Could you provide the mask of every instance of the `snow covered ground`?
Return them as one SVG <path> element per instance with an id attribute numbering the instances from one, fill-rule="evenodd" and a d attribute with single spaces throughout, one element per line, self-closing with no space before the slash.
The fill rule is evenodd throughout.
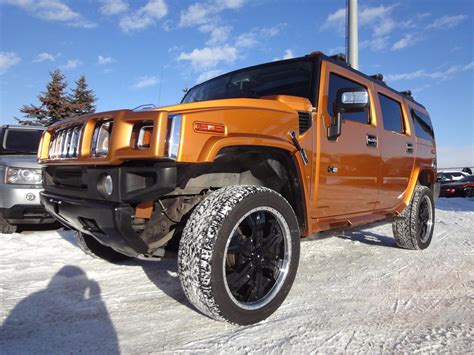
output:
<path id="1" fill-rule="evenodd" d="M 435 234 L 431 247 L 421 252 L 403 250 L 395 247 L 390 226 L 379 227 L 345 236 L 303 242 L 299 272 L 292 290 L 282 307 L 266 321 L 253 326 L 239 327 L 211 320 L 191 309 L 179 285 L 176 263 L 173 259 L 157 262 L 133 260 L 121 265 L 113 265 L 86 256 L 75 246 L 70 231 L 25 232 L 12 235 L 0 235 L 0 316 L 2 324 L 0 331 L 0 353 L 94 353 L 218 352 L 239 353 L 256 352 L 297 353 L 320 352 L 439 352 L 466 353 L 474 350 L 474 199 L 456 199 L 439 199 L 437 206 Z"/>

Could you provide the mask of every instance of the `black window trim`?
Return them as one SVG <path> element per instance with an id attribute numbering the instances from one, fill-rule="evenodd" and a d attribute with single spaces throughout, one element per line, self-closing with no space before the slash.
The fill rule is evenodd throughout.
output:
<path id="1" fill-rule="evenodd" d="M 366 89 L 369 94 L 369 106 L 367 112 L 368 117 L 368 121 L 366 123 L 358 121 L 344 118 L 341 114 L 342 120 L 342 122 L 348 121 L 359 124 L 373 126 L 373 122 L 371 112 L 370 90 L 367 85 L 362 84 L 359 80 L 354 80 L 345 76 L 340 74 L 338 71 L 330 70 L 329 72 L 329 76 L 327 82 L 327 93 L 329 98 L 329 95 L 331 74 L 334 74 L 345 80 L 350 81 L 357 84 Z M 327 106 L 326 109 L 327 111 Z"/>
<path id="2" fill-rule="evenodd" d="M 379 102 L 381 115 L 382 115 L 382 122 L 384 130 L 384 131 L 405 136 L 408 136 L 407 121 L 405 114 L 404 115 L 403 105 L 402 101 L 401 101 L 390 96 L 380 91 L 377 91 L 377 97 Z M 384 97 L 393 101 L 399 104 L 401 116 L 402 132 L 395 131 L 386 129 L 383 118 L 383 114 L 382 105 L 380 99 L 380 95 L 384 96 Z"/>

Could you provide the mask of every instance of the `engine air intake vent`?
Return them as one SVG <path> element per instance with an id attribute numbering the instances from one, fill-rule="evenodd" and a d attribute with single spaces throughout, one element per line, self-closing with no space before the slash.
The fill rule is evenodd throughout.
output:
<path id="1" fill-rule="evenodd" d="M 310 129 L 312 124 L 311 113 L 309 112 L 304 111 L 300 111 L 299 113 L 298 111 L 299 119 L 299 134 L 303 134 L 304 133 Z"/>

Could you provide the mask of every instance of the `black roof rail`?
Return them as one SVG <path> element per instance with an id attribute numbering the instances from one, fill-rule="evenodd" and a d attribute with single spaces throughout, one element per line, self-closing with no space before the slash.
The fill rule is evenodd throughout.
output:
<path id="1" fill-rule="evenodd" d="M 373 80 L 379 81 L 383 83 L 385 83 L 383 74 L 379 74 L 381 73 L 378 74 L 370 75 L 370 78 L 375 79 Z"/>
<path id="2" fill-rule="evenodd" d="M 345 63 L 347 66 L 347 62 L 346 55 L 342 53 L 340 53 L 330 56 L 330 58 L 336 61 Z"/>
<path id="3" fill-rule="evenodd" d="M 400 91 L 400 95 L 401 94 L 407 97 L 413 98 L 413 95 L 411 90 L 407 90 L 403 91 Z"/>

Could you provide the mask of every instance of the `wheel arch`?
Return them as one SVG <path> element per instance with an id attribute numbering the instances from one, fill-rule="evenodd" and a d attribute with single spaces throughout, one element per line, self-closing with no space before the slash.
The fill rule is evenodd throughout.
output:
<path id="1" fill-rule="evenodd" d="M 185 189 L 189 191 L 196 186 L 202 187 L 206 186 L 219 188 L 234 185 L 255 185 L 269 188 L 279 193 L 289 202 L 297 217 L 300 230 L 302 235 L 306 235 L 307 221 L 307 216 L 305 194 L 305 189 L 301 175 L 298 161 L 290 150 L 277 146 L 240 144 L 223 146 L 212 154 L 212 162 L 197 164 L 191 176 L 186 177 Z"/>

